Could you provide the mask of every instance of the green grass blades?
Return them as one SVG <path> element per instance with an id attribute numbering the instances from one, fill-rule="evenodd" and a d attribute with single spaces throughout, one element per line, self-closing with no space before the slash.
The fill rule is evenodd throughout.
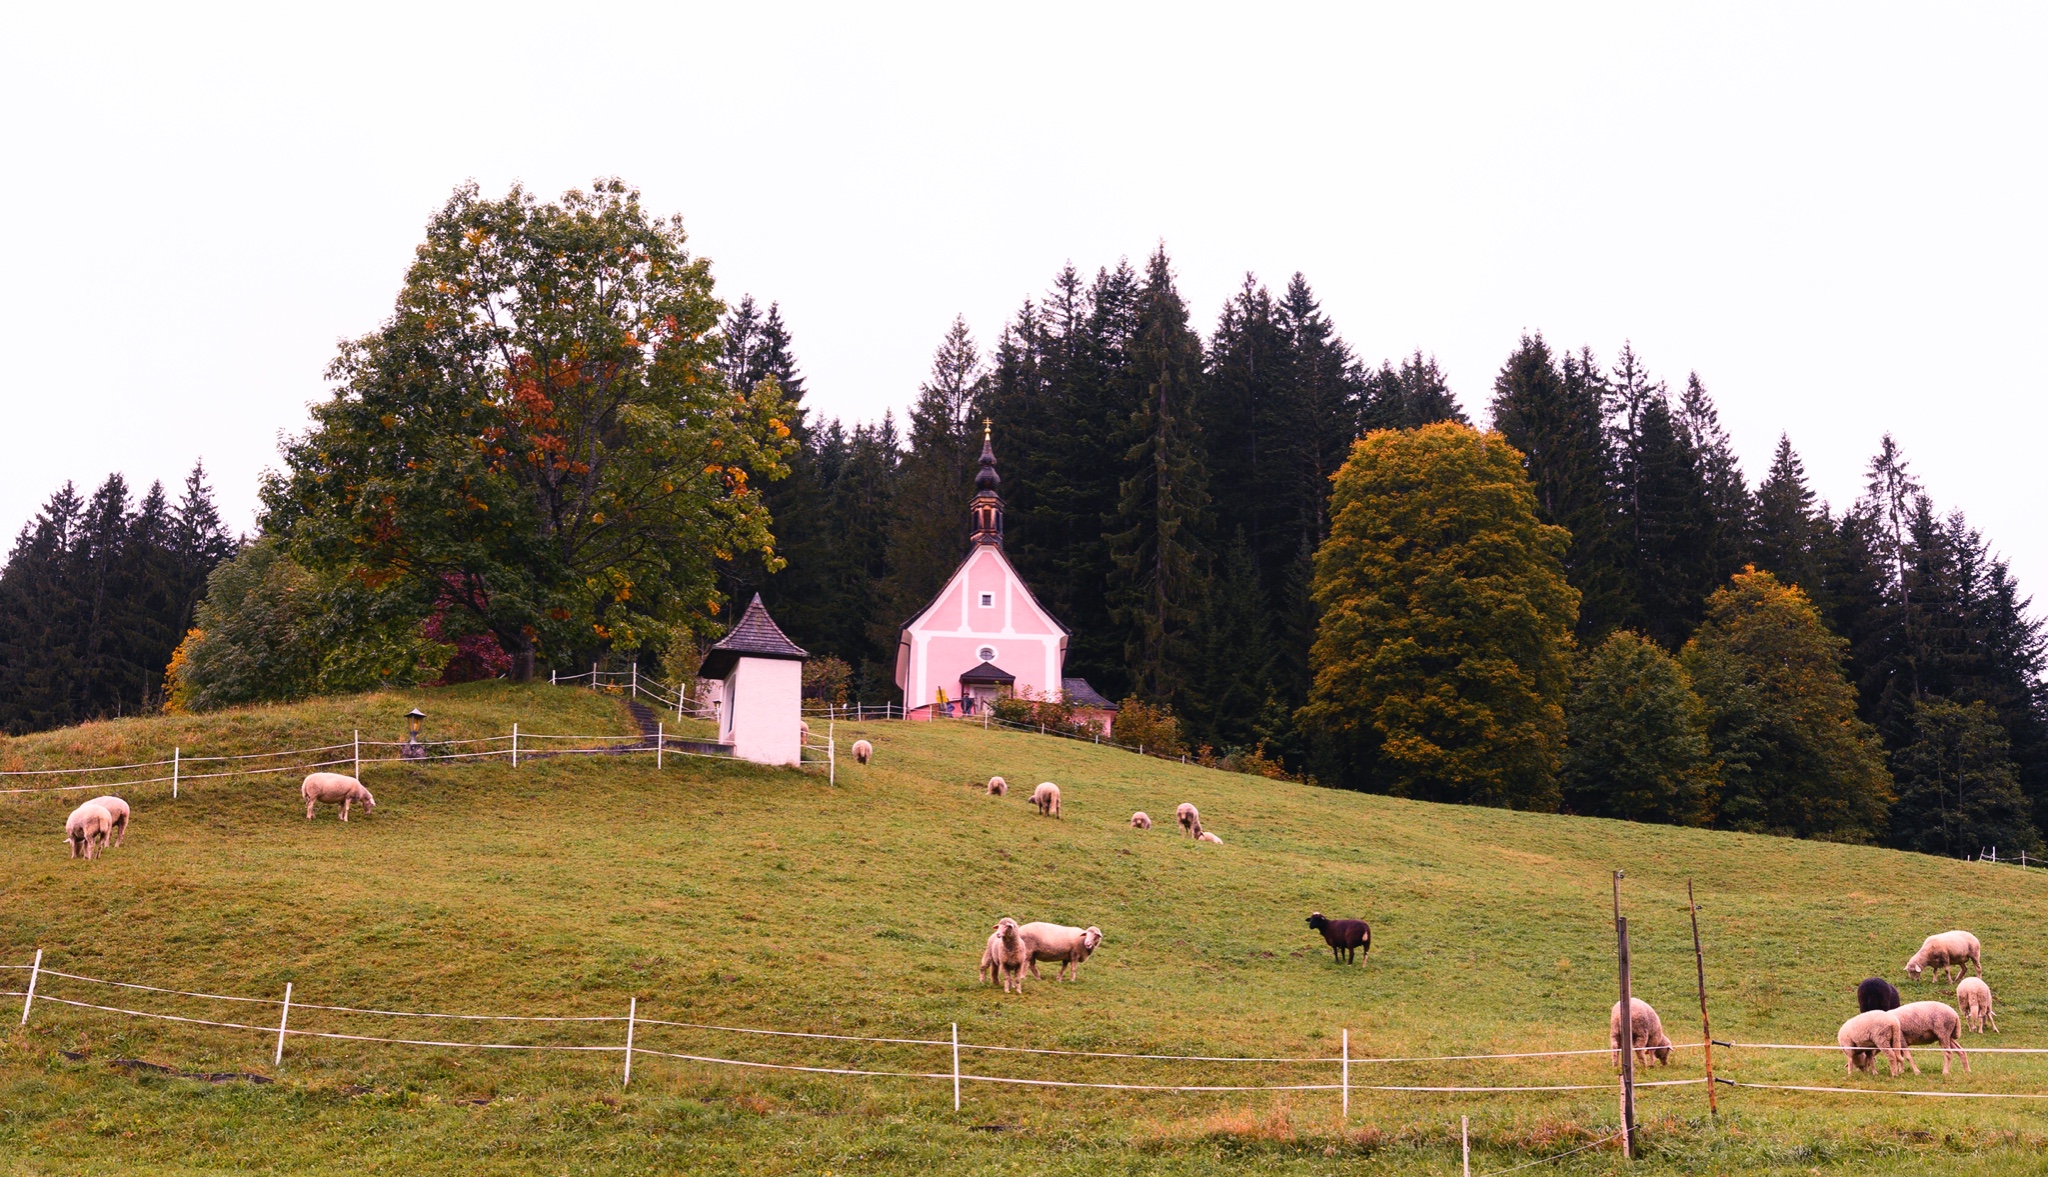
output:
<path id="1" fill-rule="evenodd" d="M 1962 926 L 1981 936 L 2003 1035 L 1966 1035 L 1966 1046 L 2048 1045 L 2040 911 L 2048 876 L 1872 849 L 1408 802 L 1205 771 L 1066 740 L 948 725 L 813 721 L 841 750 L 836 789 L 822 774 L 645 754 L 364 768 L 378 808 L 343 825 L 329 808 L 307 823 L 293 773 L 135 790 L 128 843 L 93 864 L 65 859 L 61 823 L 81 794 L 0 800 L 0 960 L 155 986 L 276 1000 L 293 984 L 292 1030 L 425 1040 L 620 1047 L 623 1022 L 467 1022 L 356 1015 L 310 1007 L 622 1018 L 633 997 L 644 1020 L 948 1041 L 1067 1050 L 1328 1059 L 1350 1033 L 1351 1116 L 1340 1121 L 1338 1092 L 1174 1093 L 997 1085 L 973 1076 L 1131 1084 L 1286 1086 L 1336 1083 L 1334 1063 L 1199 1064 L 963 1050 L 963 1111 L 952 1112 L 951 1048 L 741 1035 L 641 1022 L 635 1046 L 651 1051 L 852 1070 L 947 1074 L 940 1081 L 746 1070 L 641 1054 L 624 1089 L 620 1051 L 485 1051 L 292 1036 L 275 1067 L 277 1006 L 190 999 L 42 977 L 44 996 L 249 1025 L 245 1031 L 133 1018 L 42 1001 L 19 1028 L 19 997 L 0 998 L 0 1173 L 213 1172 L 1209 1173 L 1237 1170 L 1456 1174 L 1459 1116 L 1471 1117 L 1476 1174 L 1563 1152 L 1613 1133 L 1617 1099 L 1606 1055 L 1439 1064 L 1371 1063 L 1373 1057 L 1601 1048 L 1617 986 L 1609 879 L 1621 868 L 1637 995 L 1653 1003 L 1680 1044 L 1700 1038 L 1685 880 L 1696 880 L 1715 1036 L 1725 1041 L 1831 1043 L 1864 975 L 1889 975 L 1910 1001 L 1949 994 L 1900 967 L 1926 933 Z M 1640 1092 L 1645 1158 L 1631 1166 L 1605 1145 L 1544 1167 L 1564 1173 L 2038 1173 L 2048 1103 L 1723 1090 L 1717 1122 L 1696 1085 Z M 433 739 L 531 732 L 620 736 L 636 730 L 618 698 L 585 690 L 480 684 L 202 716 L 119 721 L 0 743 L 0 768 L 151 759 L 172 749 L 226 755 L 364 736 L 395 741 L 416 704 Z M 1840 1054 L 1722 1050 L 1716 1070 L 1744 1081 L 1899 1091 L 2048 1092 L 2048 1056 L 1978 1054 L 1949 1077 L 1923 1048 L 1920 1077 L 1845 1076 Z M 1105 941 L 1069 984 L 1046 965 L 1019 997 L 976 982 L 975 966 L 991 925 L 1001 916 L 1102 927 Z M 1340 966 L 1303 920 L 1312 909 L 1373 923 L 1370 963 Z M 1600 1085 L 1559 1094 L 1393 1093 L 1366 1086 Z M 277 1083 L 209 1082 L 112 1065 L 137 1058 L 184 1072 L 256 1072 Z M 1192 801 L 1224 845 L 1191 844 L 1170 823 L 1176 803 Z M 1041 779 L 1061 785 L 1063 819 L 1039 818 L 1027 798 Z M 1698 1078 L 1696 1046 L 1642 1078 Z M 877 748 L 865 769 L 844 753 L 863 736 Z M 1126 824 L 1138 808 L 1159 822 L 1147 833 Z"/>

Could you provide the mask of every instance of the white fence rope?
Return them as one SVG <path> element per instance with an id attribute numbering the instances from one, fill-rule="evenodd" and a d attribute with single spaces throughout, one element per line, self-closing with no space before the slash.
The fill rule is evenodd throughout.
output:
<path id="1" fill-rule="evenodd" d="M 1762 1084 L 1717 1078 L 1717 1082 L 1733 1087 L 1761 1090 L 1775 1090 L 1839 1094 L 1947 1098 L 2048 1100 L 2048 1093 L 2015 1093 L 1944 1091 L 1874 1088 L 1848 1088 L 1779 1084 Z"/>
<path id="2" fill-rule="evenodd" d="M 1502 1169 L 1490 1171 L 1478 1177 L 1494 1177 L 1553 1162 L 1622 1139 L 1626 1134 L 1625 1130 L 1563 1152 L 1525 1162 Z"/>

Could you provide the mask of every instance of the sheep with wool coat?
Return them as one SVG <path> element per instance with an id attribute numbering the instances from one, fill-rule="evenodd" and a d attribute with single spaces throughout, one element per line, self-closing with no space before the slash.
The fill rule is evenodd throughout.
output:
<path id="1" fill-rule="evenodd" d="M 873 746 L 868 740 L 862 739 L 855 742 L 852 747 L 852 751 L 857 763 L 864 766 L 868 764 L 873 754 Z"/>
<path id="2" fill-rule="evenodd" d="M 1886 1058 L 1891 1076 L 1900 1075 L 1905 1054 L 1903 1035 L 1897 1016 L 1891 1011 L 1875 1010 L 1860 1013 L 1843 1024 L 1838 1031 L 1838 1045 L 1845 1051 L 1848 1073 L 1853 1076 L 1858 1070 L 1874 1071 L 1875 1059 L 1880 1053 Z"/>
<path id="3" fill-rule="evenodd" d="M 1143 830 L 1148 830 L 1152 828 L 1152 820 L 1144 811 L 1136 811 L 1131 816 L 1129 823 L 1132 828 Z"/>
<path id="4" fill-rule="evenodd" d="M 1650 1004 L 1638 998 L 1630 997 L 1630 1046 L 1640 1062 L 1646 1063 L 1653 1058 L 1661 1065 L 1668 1065 L 1673 1045 L 1662 1027 L 1660 1017 Z M 1614 1065 L 1617 1071 L 1621 1069 L 1622 1031 L 1622 1005 L 1618 1000 L 1610 1010 L 1610 1044 Z"/>
<path id="5" fill-rule="evenodd" d="M 1886 979 L 1879 977 L 1870 977 L 1859 983 L 1856 992 L 1859 1011 L 1864 1012 L 1875 1010 L 1896 1010 L 1901 1003 L 1901 997 L 1896 987 Z"/>
<path id="6" fill-rule="evenodd" d="M 1982 1033 L 1988 1021 L 1992 1032 L 1999 1032 L 1992 1009 L 1992 995 L 1986 983 L 1979 977 L 1968 977 L 1959 982 L 1956 992 L 1961 1014 L 1968 1022 L 1974 1032 Z"/>
<path id="7" fill-rule="evenodd" d="M 1947 974 L 1953 969 L 1957 981 L 1968 974 L 1969 965 L 1975 963 L 1978 975 L 1982 975 L 1981 946 L 1977 937 L 1967 931 L 1952 930 L 1928 936 L 1919 950 L 1906 963 L 1905 970 L 1911 979 L 1918 980 L 1925 969 L 1936 969 L 1936 980 L 1948 980 Z"/>
<path id="8" fill-rule="evenodd" d="M 1033 964 L 1029 948 L 1019 931 L 1019 926 L 1012 917 L 999 918 L 986 942 L 978 976 L 985 981 L 992 976 L 1002 984 L 1004 992 L 1010 992 L 1014 979 L 1015 991 L 1022 994 L 1024 973 Z"/>
<path id="9" fill-rule="evenodd" d="M 98 805 L 108 812 L 112 820 L 113 846 L 119 849 L 125 837 L 125 831 L 129 824 L 131 813 L 130 806 L 123 799 L 110 795 L 90 799 L 86 804 Z"/>
<path id="10" fill-rule="evenodd" d="M 1309 927 L 1320 932 L 1332 950 L 1336 962 L 1346 963 L 1356 960 L 1361 952 L 1369 957 L 1372 932 L 1367 921 L 1355 919 L 1329 919 L 1318 911 L 1312 913 L 1306 920 Z"/>
<path id="11" fill-rule="evenodd" d="M 1031 800 L 1042 816 L 1060 817 L 1060 790 L 1055 783 L 1048 781 L 1040 784 L 1034 789 Z"/>
<path id="12" fill-rule="evenodd" d="M 67 818 L 65 839 L 73 859 L 82 857 L 88 860 L 96 859 L 112 835 L 113 818 L 106 808 L 93 802 L 87 802 L 77 807 Z"/>
<path id="13" fill-rule="evenodd" d="M 1202 827 L 1197 807 L 1190 803 L 1180 803 L 1176 810 L 1176 820 L 1182 830 L 1192 839 L 1197 839 L 1202 831 Z"/>
<path id="14" fill-rule="evenodd" d="M 349 809 L 352 804 L 360 804 L 366 811 L 374 809 L 376 803 L 370 792 L 355 778 L 340 773 L 316 772 L 305 778 L 301 790 L 306 806 L 307 820 L 312 820 L 318 803 L 340 804 L 340 819 L 345 822 L 349 821 Z"/>
<path id="15" fill-rule="evenodd" d="M 1223 841 L 1217 834 L 1205 830 L 1197 835 L 1197 841 L 1221 845 Z"/>
<path id="16" fill-rule="evenodd" d="M 1903 1005 L 1892 1012 L 1899 1022 L 1903 1044 L 1909 1047 L 1915 1045 L 1940 1044 L 1943 1054 L 1943 1074 L 1950 1074 L 1950 1051 L 1960 1054 L 1967 1073 L 1970 1069 L 1969 1059 L 1958 1043 L 1962 1020 L 1953 1008 L 1941 1001 L 1919 1001 Z M 1920 1073 L 1909 1049 L 1904 1053 L 1915 1074 Z"/>
<path id="17" fill-rule="evenodd" d="M 987 795 L 998 796 L 1005 796 L 1007 789 L 1007 784 L 1004 778 L 1000 776 L 993 776 L 987 782 L 986 789 Z"/>
<path id="18" fill-rule="evenodd" d="M 1059 961 L 1062 966 L 1056 975 L 1062 980 L 1073 980 L 1078 978 L 1078 966 L 1090 956 L 1104 936 L 1099 927 L 1091 926 L 1086 929 L 1035 921 L 1017 929 L 1026 944 L 1031 961 L 1030 970 L 1033 977 L 1038 977 L 1037 961 Z"/>

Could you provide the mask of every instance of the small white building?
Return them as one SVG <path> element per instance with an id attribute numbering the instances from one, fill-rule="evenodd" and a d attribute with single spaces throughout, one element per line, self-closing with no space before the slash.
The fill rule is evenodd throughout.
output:
<path id="1" fill-rule="evenodd" d="M 986 430 L 971 510 L 972 530 L 970 548 L 962 564 L 930 603 L 900 630 L 894 680 L 902 690 L 907 717 L 924 719 L 936 714 L 971 714 L 987 707 L 1006 692 L 1052 699 L 1082 691 L 1090 699 L 1099 699 L 1084 681 L 1063 677 L 1069 633 L 1036 599 L 1003 552 L 1003 507 L 991 441 Z"/>
<path id="2" fill-rule="evenodd" d="M 697 675 L 722 683 L 717 698 L 720 743 L 731 745 L 735 757 L 763 764 L 795 766 L 801 761 L 802 669 L 808 653 L 790 641 L 768 615 L 758 592 L 730 632 L 711 648 Z"/>

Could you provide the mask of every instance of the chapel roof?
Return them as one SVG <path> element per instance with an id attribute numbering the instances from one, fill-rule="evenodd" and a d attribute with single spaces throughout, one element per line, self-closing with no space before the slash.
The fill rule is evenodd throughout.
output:
<path id="1" fill-rule="evenodd" d="M 1063 691 L 1069 702 L 1075 706 L 1113 711 L 1119 710 L 1119 706 L 1094 690 L 1084 678 L 1066 677 L 1061 679 Z"/>
<path id="2" fill-rule="evenodd" d="M 792 660 L 806 660 L 809 654 L 789 640 L 768 614 L 757 592 L 739 620 L 725 636 L 712 647 L 698 672 L 699 677 L 719 679 L 728 675 L 741 657 Z"/>

